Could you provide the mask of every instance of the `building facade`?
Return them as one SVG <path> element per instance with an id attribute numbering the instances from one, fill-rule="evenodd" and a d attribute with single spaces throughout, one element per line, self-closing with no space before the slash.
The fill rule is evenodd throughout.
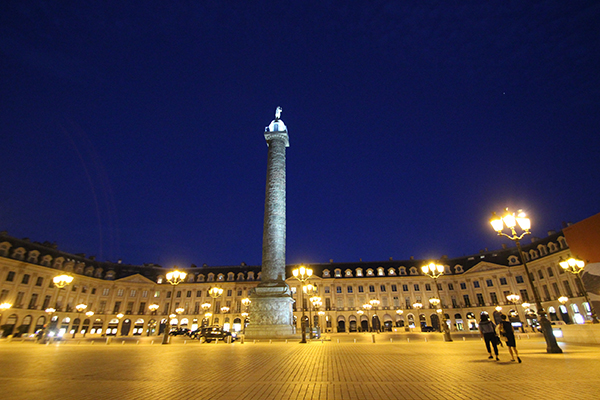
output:
<path id="1" fill-rule="evenodd" d="M 260 266 L 210 266 L 179 268 L 188 274 L 184 282 L 172 287 L 164 278 L 169 269 L 153 264 L 138 266 L 98 261 L 81 254 L 70 254 L 59 251 L 55 245 L 14 238 L 0 232 L 0 303 L 10 303 L 10 308 L 1 310 L 0 325 L 4 337 L 33 336 L 47 324 L 55 324 L 65 337 L 142 336 L 156 336 L 161 334 L 167 324 L 194 329 L 201 325 L 218 324 L 232 331 L 244 331 L 247 308 L 243 301 L 260 282 Z M 502 307 L 502 313 L 516 313 L 523 324 L 531 323 L 535 317 L 534 296 L 515 248 L 505 248 L 465 257 L 438 260 L 445 268 L 444 274 L 436 282 L 421 272 L 421 266 L 431 260 L 415 260 L 372 262 L 311 264 L 314 274 L 310 281 L 317 288 L 311 297 L 320 297 L 321 304 L 314 308 L 308 295 L 303 296 L 304 313 L 310 324 L 324 332 L 357 332 L 369 330 L 396 331 L 439 329 L 441 319 L 429 299 L 436 296 L 436 284 L 446 317 L 452 331 L 476 330 L 480 313 L 486 310 L 491 316 L 497 307 Z M 559 267 L 558 262 L 572 256 L 561 231 L 523 247 L 534 284 L 551 321 L 583 323 L 589 320 L 590 309 L 583 297 L 583 289 L 576 278 Z M 286 280 L 293 294 L 295 326 L 299 329 L 302 312 L 300 297 L 301 285 L 291 274 L 296 265 L 287 265 Z M 73 282 L 61 289 L 54 286 L 52 278 L 65 273 L 74 277 Z M 223 288 L 222 295 L 215 299 L 207 291 L 214 286 Z M 521 298 L 516 304 L 508 303 L 507 294 L 517 294 Z M 372 300 L 379 301 L 369 311 L 364 306 Z M 567 296 L 569 300 L 564 304 L 558 303 L 559 296 Z M 532 303 L 530 307 L 522 307 L 523 302 Z M 178 311 L 167 316 L 169 309 Z M 414 308 L 418 302 L 423 308 Z"/>

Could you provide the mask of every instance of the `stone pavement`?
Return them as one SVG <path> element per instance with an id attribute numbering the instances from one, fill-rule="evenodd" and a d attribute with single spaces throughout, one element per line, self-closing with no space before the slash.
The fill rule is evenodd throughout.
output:
<path id="1" fill-rule="evenodd" d="M 517 342 L 523 364 L 512 363 L 506 349 L 501 347 L 500 362 L 488 360 L 484 345 L 479 339 L 457 340 L 449 344 L 436 339 L 425 342 L 424 337 L 437 338 L 437 336 L 415 336 L 411 340 L 378 334 L 376 343 L 371 343 L 367 334 L 331 335 L 331 342 L 314 341 L 305 345 L 295 342 L 260 342 L 204 344 L 176 339 L 171 345 L 152 344 L 147 340 L 120 343 L 117 338 L 111 345 L 73 341 L 54 345 L 0 341 L 0 398 L 5 399 L 235 399 L 243 400 L 268 399 L 485 399 L 532 398 L 562 399 L 570 397 L 581 399 L 596 399 L 600 397 L 600 347 L 560 343 L 564 354 L 547 354 L 542 337 L 523 338 Z"/>

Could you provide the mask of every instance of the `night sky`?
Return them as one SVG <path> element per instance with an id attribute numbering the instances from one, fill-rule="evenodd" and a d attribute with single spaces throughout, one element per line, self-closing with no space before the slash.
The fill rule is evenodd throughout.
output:
<path id="1" fill-rule="evenodd" d="M 291 138 L 287 156 L 287 263 L 375 261 L 393 259 L 458 257 L 509 244 L 494 234 L 488 221 L 492 211 L 522 208 L 532 217 L 532 232 L 537 237 L 600 212 L 600 4 L 596 1 L 289 1 L 33 1 L 5 0 L 0 3 L 0 230 L 19 238 L 57 243 L 60 250 L 131 264 L 155 263 L 165 266 L 261 264 L 261 256 L 267 149 L 263 134 L 279 105 Z"/>

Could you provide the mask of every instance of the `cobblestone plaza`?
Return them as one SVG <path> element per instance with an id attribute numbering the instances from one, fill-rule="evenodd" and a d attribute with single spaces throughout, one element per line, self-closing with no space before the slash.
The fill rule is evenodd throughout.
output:
<path id="1" fill-rule="evenodd" d="M 379 334 L 373 344 L 369 334 L 334 334 L 329 341 L 314 341 L 303 345 L 293 341 L 202 344 L 177 338 L 170 346 L 163 346 L 148 339 L 123 341 L 116 339 L 109 345 L 102 341 L 72 341 L 48 345 L 16 341 L 3 341 L 0 346 L 0 388 L 3 399 L 211 399 L 386 399 L 561 398 L 597 399 L 600 380 L 599 347 L 560 343 L 564 354 L 547 354 L 542 335 L 523 336 L 517 343 L 523 364 L 511 362 L 506 348 L 501 348 L 499 362 L 488 360 L 484 345 L 477 337 L 457 338 L 451 343 L 444 343 L 439 334 L 403 335 Z"/>

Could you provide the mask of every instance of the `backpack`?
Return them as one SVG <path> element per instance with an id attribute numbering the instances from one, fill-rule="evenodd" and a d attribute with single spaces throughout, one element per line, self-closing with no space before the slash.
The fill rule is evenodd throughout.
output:
<path id="1" fill-rule="evenodd" d="M 494 331 L 494 327 L 491 321 L 485 321 L 487 322 L 480 323 L 481 332 L 485 334 L 486 333 L 493 333 Z"/>

